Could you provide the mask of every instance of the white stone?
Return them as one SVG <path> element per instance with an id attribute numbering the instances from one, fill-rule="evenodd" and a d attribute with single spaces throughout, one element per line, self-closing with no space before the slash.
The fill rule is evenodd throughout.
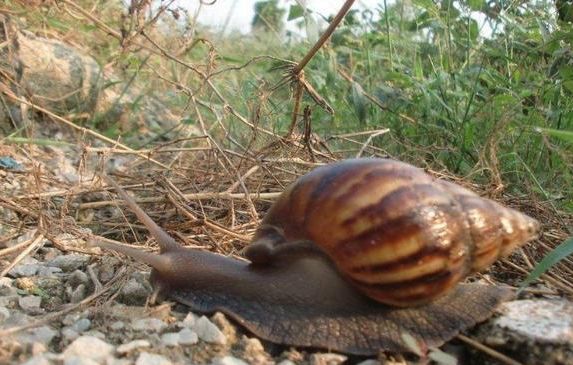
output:
<path id="1" fill-rule="evenodd" d="M 164 345 L 170 347 L 175 347 L 179 345 L 179 337 L 180 337 L 179 333 L 169 332 L 171 333 L 164 333 L 161 337 L 161 339 Z"/>
<path id="2" fill-rule="evenodd" d="M 190 328 L 194 326 L 195 325 L 198 318 L 194 313 L 189 312 L 180 325 L 183 327 L 187 327 Z"/>
<path id="3" fill-rule="evenodd" d="M 146 318 L 142 319 L 137 319 L 132 322 L 132 328 L 137 331 L 147 331 L 158 332 L 162 330 L 167 327 L 167 324 L 159 319 L 155 318 Z"/>
<path id="4" fill-rule="evenodd" d="M 537 342 L 559 344 L 573 344 L 573 304 L 563 300 L 519 300 L 503 303 L 500 307 L 501 316 L 495 319 L 494 324 L 498 326 L 503 327 L 527 337 Z"/>
<path id="5" fill-rule="evenodd" d="M 172 364 L 170 360 L 161 355 L 144 352 L 141 352 L 138 357 L 136 361 L 136 365 L 170 365 Z"/>
<path id="6" fill-rule="evenodd" d="M 226 337 L 219 328 L 206 317 L 202 315 L 196 322 L 192 329 L 197 333 L 198 337 L 202 340 L 210 343 L 221 344 L 226 344 Z"/>
<path id="7" fill-rule="evenodd" d="M 91 336 L 83 336 L 78 338 L 67 347 L 63 352 L 64 358 L 76 356 L 93 360 L 97 362 L 100 362 L 113 353 L 115 347 L 95 337 Z"/>
<path id="8" fill-rule="evenodd" d="M 317 353 L 310 356 L 310 365 L 336 365 L 341 364 L 347 360 L 347 357 L 343 355 L 331 353 Z"/>
<path id="9" fill-rule="evenodd" d="M 37 355 L 30 358 L 25 362 L 21 365 L 51 365 L 51 362 L 45 357 L 41 355 Z"/>
<path id="10" fill-rule="evenodd" d="M 146 340 L 140 340 L 135 340 L 121 345 L 117 347 L 116 352 L 119 354 L 123 354 L 128 353 L 134 350 L 135 349 L 142 348 L 146 348 L 151 346 L 150 342 Z"/>
<path id="11" fill-rule="evenodd" d="M 276 365 L 295 365 L 297 364 L 290 360 L 283 360 Z"/>
<path id="12" fill-rule="evenodd" d="M 190 329 L 188 328 L 184 328 L 178 333 L 179 337 L 179 344 L 184 345 L 192 345 L 197 343 L 198 341 L 198 335 Z"/>
<path id="13" fill-rule="evenodd" d="M 248 363 L 240 359 L 230 356 L 226 356 L 222 357 L 219 357 L 213 358 L 211 365 L 248 365 Z"/>

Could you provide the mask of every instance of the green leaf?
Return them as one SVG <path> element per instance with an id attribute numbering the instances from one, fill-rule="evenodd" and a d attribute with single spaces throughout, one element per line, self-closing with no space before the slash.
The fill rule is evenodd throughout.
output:
<path id="1" fill-rule="evenodd" d="M 532 282 L 537 279 L 554 265 L 565 258 L 573 253 L 573 236 L 570 237 L 546 255 L 544 259 L 536 265 L 534 269 L 523 282 L 518 290 L 518 294 Z"/>
<path id="2" fill-rule="evenodd" d="M 567 80 L 562 83 L 565 88 L 570 91 L 573 92 L 573 80 Z"/>
<path id="3" fill-rule="evenodd" d="M 544 133 L 551 136 L 556 137 L 565 141 L 569 143 L 573 143 L 573 131 L 555 130 L 557 129 L 543 128 L 538 127 L 534 129 L 538 132 L 543 133 Z"/>
<path id="4" fill-rule="evenodd" d="M 559 68 L 559 73 L 564 80 L 573 80 L 573 67 L 569 65 L 564 65 L 560 67 Z"/>
<path id="5" fill-rule="evenodd" d="M 351 90 L 352 97 L 352 101 L 354 108 L 359 120 L 361 124 L 365 123 L 367 116 L 367 102 L 363 94 L 363 90 L 360 84 L 353 82 L 352 85 L 352 92 Z"/>
<path id="6" fill-rule="evenodd" d="M 289 21 L 292 20 L 297 19 L 304 16 L 304 13 L 305 11 L 303 7 L 297 4 L 291 5 L 288 16 L 287 20 Z"/>

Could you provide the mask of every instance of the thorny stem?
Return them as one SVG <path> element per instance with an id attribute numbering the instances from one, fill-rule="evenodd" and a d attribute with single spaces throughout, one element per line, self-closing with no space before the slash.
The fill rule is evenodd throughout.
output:
<path id="1" fill-rule="evenodd" d="M 342 20 L 355 1 L 356 0 L 346 0 L 346 1 L 338 12 L 335 17 L 326 30 L 312 48 L 298 64 L 294 67 L 293 72 L 296 75 L 298 75 L 317 52 L 331 35 L 335 29 Z"/>

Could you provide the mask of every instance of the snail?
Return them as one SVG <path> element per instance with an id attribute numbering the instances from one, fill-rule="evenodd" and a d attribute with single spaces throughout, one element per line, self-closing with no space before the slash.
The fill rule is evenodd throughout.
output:
<path id="1" fill-rule="evenodd" d="M 160 245 L 160 254 L 155 254 L 116 244 L 97 242 L 98 246 L 120 252 L 151 265 L 150 281 L 157 291 L 199 313 L 223 312 L 258 337 L 278 344 L 317 348 L 357 355 L 373 355 L 381 351 L 410 352 L 403 338 L 405 332 L 430 346 L 440 346 L 460 332 L 491 316 L 497 304 L 514 296 L 509 288 L 476 284 L 458 284 L 464 279 L 536 237 L 539 227 L 537 221 L 517 211 L 477 195 L 461 186 L 434 178 L 412 165 L 388 159 L 365 158 L 344 160 L 316 168 L 291 184 L 267 212 L 245 252 L 248 261 L 230 258 L 219 254 L 182 247 L 153 221 L 116 182 L 108 180 Z"/>

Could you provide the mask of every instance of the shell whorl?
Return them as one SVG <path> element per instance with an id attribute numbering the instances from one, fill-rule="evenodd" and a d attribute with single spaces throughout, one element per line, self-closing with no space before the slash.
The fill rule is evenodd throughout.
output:
<path id="1" fill-rule="evenodd" d="M 330 257 L 340 272 L 355 284 L 358 289 L 376 301 L 396 306 L 412 306 L 426 303 L 446 293 L 469 274 L 483 269 L 500 257 L 506 256 L 519 246 L 534 238 L 538 229 L 537 221 L 517 211 L 475 194 L 455 184 L 433 178 L 419 169 L 405 163 L 383 159 L 346 160 L 318 168 L 301 177 L 286 190 L 271 208 L 263 220 L 261 227 L 272 227 L 283 236 L 282 244 L 303 240 L 314 242 Z M 262 228 L 255 236 L 254 243 L 267 234 Z"/>

